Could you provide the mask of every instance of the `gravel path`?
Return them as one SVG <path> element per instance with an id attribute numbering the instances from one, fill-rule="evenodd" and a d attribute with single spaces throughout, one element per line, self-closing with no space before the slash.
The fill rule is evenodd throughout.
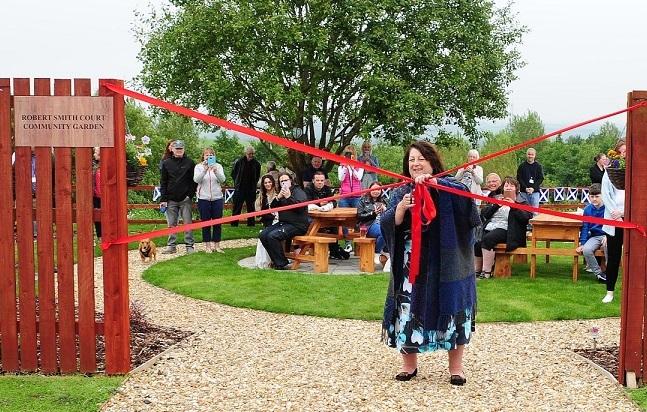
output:
<path id="1" fill-rule="evenodd" d="M 145 283 L 139 276 L 146 266 L 140 263 L 135 251 L 131 251 L 130 298 L 141 302 L 153 323 L 194 331 L 194 335 L 161 357 L 152 367 L 132 374 L 117 392 L 104 406 L 105 411 L 378 411 L 454 411 L 640 411 L 625 395 L 622 387 L 604 378 L 601 372 L 572 352 L 571 348 L 592 346 L 588 331 L 593 324 L 601 328 L 600 346 L 618 344 L 620 319 L 526 323 L 520 324 L 480 324 L 466 355 L 467 384 L 460 388 L 450 386 L 445 351 L 421 356 L 418 378 L 406 383 L 396 382 L 393 378 L 399 367 L 398 353 L 379 342 L 380 323 L 375 321 L 340 320 L 268 313 L 195 300 L 173 294 Z M 256 241 L 223 241 L 223 247 L 239 247 Z M 169 258 L 160 254 L 160 261 Z"/>

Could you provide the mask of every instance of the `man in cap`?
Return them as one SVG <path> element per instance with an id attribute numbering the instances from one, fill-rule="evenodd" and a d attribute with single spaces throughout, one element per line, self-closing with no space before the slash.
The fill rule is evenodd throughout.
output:
<path id="1" fill-rule="evenodd" d="M 180 215 L 184 224 L 188 224 L 192 223 L 192 209 L 193 203 L 192 199 L 196 191 L 196 184 L 193 180 L 193 174 L 195 166 L 195 162 L 185 155 L 185 146 L 183 140 L 176 140 L 171 144 L 173 155 L 167 159 L 162 163 L 160 184 L 160 208 L 166 207 L 168 224 L 169 227 L 177 227 Z M 167 247 L 161 252 L 167 254 L 176 253 L 176 244 L 177 236 L 175 233 L 168 236 Z M 186 254 L 194 253 L 194 240 L 191 230 L 185 232 Z"/>

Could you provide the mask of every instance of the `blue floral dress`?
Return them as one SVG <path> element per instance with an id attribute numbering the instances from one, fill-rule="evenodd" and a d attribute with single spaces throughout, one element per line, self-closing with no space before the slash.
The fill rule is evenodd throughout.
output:
<path id="1" fill-rule="evenodd" d="M 405 237 L 404 266 L 403 281 L 395 291 L 395 303 L 397 307 L 397 316 L 394 323 L 389 324 L 386 330 L 385 342 L 389 347 L 397 348 L 400 352 L 405 354 L 430 352 L 441 349 L 446 350 L 456 349 L 457 345 L 468 344 L 474 327 L 472 308 L 465 309 L 463 313 L 453 317 L 448 323 L 446 330 L 426 330 L 413 319 L 411 308 L 412 285 L 409 281 L 409 262 L 411 255 L 411 242 L 410 231 L 405 231 Z"/>

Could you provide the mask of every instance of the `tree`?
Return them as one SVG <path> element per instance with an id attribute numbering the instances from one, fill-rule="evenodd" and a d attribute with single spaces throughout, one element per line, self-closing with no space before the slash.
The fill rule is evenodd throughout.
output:
<path id="1" fill-rule="evenodd" d="M 450 0 L 403 2 L 388 0 L 251 0 L 171 0 L 173 5 L 144 19 L 138 33 L 143 46 L 139 56 L 144 65 L 140 78 L 143 86 L 154 94 L 191 107 L 203 107 L 215 115 L 239 121 L 251 128 L 263 130 L 338 153 L 355 138 L 384 138 L 392 144 L 402 144 L 421 134 L 428 125 L 458 124 L 473 138 L 477 138 L 476 121 L 481 118 L 498 118 L 504 116 L 507 103 L 506 88 L 515 77 L 514 71 L 522 65 L 516 47 L 525 29 L 517 25 L 508 6 L 497 10 L 491 0 L 458 1 Z M 307 161 L 306 155 L 289 150 L 290 167 L 299 174 Z"/>
<path id="2" fill-rule="evenodd" d="M 513 145 L 518 144 L 545 134 L 544 126 L 538 113 L 533 111 L 528 111 L 526 115 L 513 115 L 510 120 L 507 129 Z M 517 161 L 517 163 L 520 163 L 526 159 L 526 150 L 517 150 L 513 156 Z M 538 152 L 542 151 L 546 141 L 545 141 L 533 146 Z M 514 175 L 516 177 L 516 171 Z"/>
<path id="3" fill-rule="evenodd" d="M 127 132 L 139 138 L 145 135 L 150 138 L 149 146 L 151 155 L 147 157 L 149 167 L 144 176 L 143 182 L 147 184 L 158 184 L 160 175 L 160 162 L 169 140 L 175 140 L 179 139 L 185 141 L 187 155 L 195 160 L 199 159 L 201 154 L 201 144 L 198 130 L 191 119 L 181 116 L 164 112 L 149 112 L 141 106 L 132 101 L 126 101 L 125 111 Z"/>

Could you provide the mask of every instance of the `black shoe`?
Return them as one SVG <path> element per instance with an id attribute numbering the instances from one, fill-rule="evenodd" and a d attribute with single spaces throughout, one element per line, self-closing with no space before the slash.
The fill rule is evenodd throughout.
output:
<path id="1" fill-rule="evenodd" d="M 331 253 L 330 255 L 330 259 L 335 260 L 342 260 L 343 258 L 343 257 L 336 253 L 335 254 Z"/>
<path id="2" fill-rule="evenodd" d="M 343 250 L 340 250 L 340 255 L 343 260 L 348 260 L 350 257 L 350 253 Z"/>
<path id="3" fill-rule="evenodd" d="M 458 386 L 463 386 L 466 382 L 466 378 L 459 375 L 451 375 L 450 379 L 450 383 L 453 385 Z"/>
<path id="4" fill-rule="evenodd" d="M 404 372 L 405 371 L 398 373 L 395 377 L 395 379 L 399 381 L 408 381 L 412 379 L 413 377 L 417 376 L 417 367 L 412 373 Z"/>
<path id="5" fill-rule="evenodd" d="M 277 270 L 290 270 L 289 264 L 287 264 L 283 266 L 276 266 L 272 269 Z"/>
<path id="6" fill-rule="evenodd" d="M 606 273 L 602 272 L 596 275 L 598 282 L 602 283 L 606 283 L 607 279 Z"/>

